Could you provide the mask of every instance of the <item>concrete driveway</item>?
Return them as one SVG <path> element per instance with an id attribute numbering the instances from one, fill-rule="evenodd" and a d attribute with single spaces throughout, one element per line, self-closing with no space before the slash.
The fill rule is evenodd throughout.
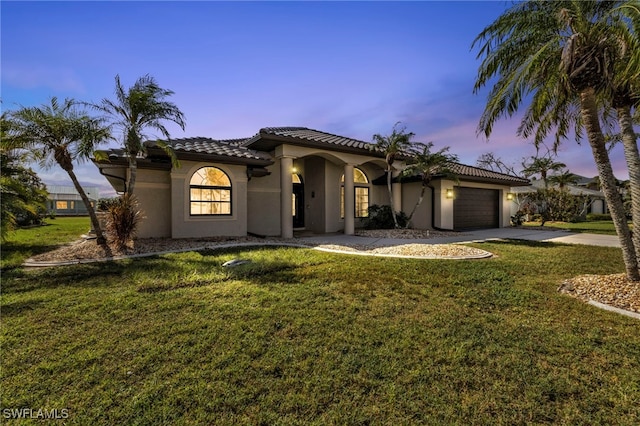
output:
<path id="1" fill-rule="evenodd" d="M 508 227 L 504 228 L 488 229 L 460 232 L 460 235 L 422 239 L 409 239 L 375 238 L 356 236 L 348 236 L 343 234 L 321 235 L 304 237 L 300 239 L 313 243 L 323 243 L 351 245 L 356 244 L 374 246 L 386 246 L 407 244 L 411 243 L 438 244 L 480 242 L 492 240 L 508 239 L 532 241 L 601 246 L 620 247 L 618 236 L 581 233 L 576 233 L 560 230 L 544 230 Z"/>

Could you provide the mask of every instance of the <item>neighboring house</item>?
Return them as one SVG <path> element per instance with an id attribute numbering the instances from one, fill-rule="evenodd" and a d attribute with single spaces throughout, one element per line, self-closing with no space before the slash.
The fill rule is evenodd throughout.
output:
<path id="1" fill-rule="evenodd" d="M 58 216 L 77 216 L 88 215 L 87 210 L 79 194 L 73 186 L 61 186 L 54 185 L 46 187 L 49 193 L 48 200 L 48 207 L 49 211 Z M 99 197 L 99 187 L 84 187 L 85 192 L 90 200 L 93 206 L 95 206 Z"/>
<path id="2" fill-rule="evenodd" d="M 565 188 L 571 195 L 588 195 L 589 205 L 586 213 L 602 214 L 608 212 L 604 194 L 602 191 L 593 190 L 583 186 L 573 185 L 567 185 Z M 536 190 L 544 188 L 544 182 L 541 180 L 532 180 L 530 187 L 515 187 L 511 188 L 511 192 L 513 195 L 513 202 L 511 208 L 512 215 L 521 208 L 521 204 L 526 200 L 526 195 L 538 191 Z"/>
<path id="3" fill-rule="evenodd" d="M 292 237 L 294 229 L 304 229 L 317 233 L 343 232 L 352 235 L 372 204 L 388 204 L 388 191 L 386 185 L 384 156 L 369 143 L 302 127 L 262 128 L 255 136 L 246 139 L 218 140 L 203 137 L 170 140 L 180 165 L 174 168 L 168 156 L 154 143 L 148 143 L 147 157 L 139 159 L 135 192 L 146 218 L 138 230 L 139 237 L 171 237 L 175 238 L 254 235 Z M 458 164 L 459 183 L 441 178 L 433 181 L 434 191 L 429 190 L 413 221 L 414 227 L 422 229 L 456 229 L 509 226 L 510 208 L 506 195 L 512 186 L 528 185 L 528 180 L 512 176 Z M 114 149 L 107 152 L 109 160 L 94 161 L 117 192 L 124 192 L 127 160 L 122 150 Z M 398 210 L 411 211 L 420 192 L 420 182 L 408 180 L 394 183 L 394 205 Z M 402 160 L 393 165 L 400 169 L 407 165 Z"/>

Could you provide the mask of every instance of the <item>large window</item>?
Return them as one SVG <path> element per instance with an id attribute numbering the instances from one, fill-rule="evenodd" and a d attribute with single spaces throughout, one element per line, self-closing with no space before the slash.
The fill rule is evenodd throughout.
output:
<path id="1" fill-rule="evenodd" d="M 196 171 L 191 178 L 190 183 L 190 214 L 199 216 L 206 215 L 231 215 L 231 183 L 227 174 L 223 171 L 214 167 L 203 167 Z"/>
<path id="2" fill-rule="evenodd" d="M 369 197 L 369 182 L 367 177 L 362 170 L 354 167 L 354 178 L 355 212 L 354 211 L 355 217 L 359 218 L 368 217 Z M 344 176 L 343 174 L 341 181 L 340 199 L 341 211 L 341 218 L 344 218 Z"/>

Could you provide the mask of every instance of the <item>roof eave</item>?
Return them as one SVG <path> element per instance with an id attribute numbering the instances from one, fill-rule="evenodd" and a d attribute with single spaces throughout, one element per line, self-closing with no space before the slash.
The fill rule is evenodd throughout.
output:
<path id="1" fill-rule="evenodd" d="M 297 146 L 317 148 L 332 151 L 365 155 L 384 158 L 384 154 L 373 150 L 357 147 L 352 147 L 341 145 L 336 145 L 324 142 L 316 141 L 289 136 L 276 135 L 272 134 L 261 134 L 245 146 L 255 150 L 268 151 L 272 151 L 279 145 L 285 144 Z"/>

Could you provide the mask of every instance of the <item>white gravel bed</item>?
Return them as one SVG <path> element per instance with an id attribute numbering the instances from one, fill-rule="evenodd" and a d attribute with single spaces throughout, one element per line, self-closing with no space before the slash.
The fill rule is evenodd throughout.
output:
<path id="1" fill-rule="evenodd" d="M 587 302 L 594 301 L 629 311 L 640 313 L 640 283 L 636 283 L 628 281 L 625 274 L 614 274 L 610 275 L 586 275 L 578 276 L 563 282 L 558 291 L 572 296 Z"/>

